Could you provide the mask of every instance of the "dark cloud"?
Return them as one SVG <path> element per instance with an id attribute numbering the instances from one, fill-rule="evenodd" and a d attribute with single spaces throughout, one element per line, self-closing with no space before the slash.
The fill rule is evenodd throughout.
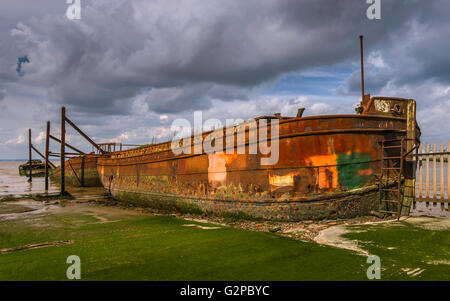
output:
<path id="1" fill-rule="evenodd" d="M 366 89 L 368 93 L 417 98 L 424 129 L 431 129 L 448 118 L 448 110 L 437 114 L 436 107 L 448 105 L 450 78 L 450 59 L 448 55 L 450 30 L 450 4 L 445 0 L 422 1 L 408 0 L 382 0 L 382 19 L 373 21 L 366 19 L 366 0 L 245 0 L 186 0 L 182 1 L 162 0 L 149 1 L 101 0 L 82 0 L 82 20 L 68 20 L 65 16 L 66 2 L 58 0 L 27 1 L 23 0 L 8 0 L 0 6 L 0 98 L 2 107 L 0 127 L 12 136 L 1 139 L 17 143 L 24 117 L 31 125 L 48 119 L 58 122 L 60 105 L 66 105 L 72 118 L 91 135 L 96 137 L 144 140 L 160 132 L 159 114 L 168 114 L 169 121 L 194 109 L 206 109 L 211 116 L 238 115 L 251 116 L 279 111 L 291 114 L 301 103 L 291 103 L 276 98 L 268 99 L 261 96 L 264 87 L 290 73 L 341 64 L 355 71 L 337 90 L 337 95 L 330 95 L 331 101 L 309 99 L 307 113 L 322 114 L 330 111 L 343 112 L 342 105 L 359 98 L 360 88 L 358 35 L 365 35 L 366 73 Z M 26 55 L 31 62 L 22 65 L 23 77 L 17 75 L 17 58 Z M 450 130 L 441 126 L 443 133 Z"/>
<path id="2" fill-rule="evenodd" d="M 370 53 L 377 53 L 384 63 L 383 67 L 376 67 L 369 64 L 366 70 L 366 84 L 372 93 L 380 93 L 387 85 L 401 87 L 406 85 L 415 86 L 432 79 L 435 84 L 450 85 L 450 57 L 447 52 L 450 47 L 450 24 L 448 17 L 450 13 L 450 2 L 441 0 L 433 1 L 415 1 L 421 5 L 416 9 L 410 12 L 409 18 L 401 26 L 393 27 L 389 35 L 382 41 L 366 50 Z M 360 75 L 359 71 L 352 74 L 347 81 L 348 92 L 358 92 L 360 88 Z"/>
<path id="3" fill-rule="evenodd" d="M 22 56 L 24 57 L 19 57 L 17 62 L 17 66 L 16 70 L 19 76 L 24 76 L 25 73 L 22 70 L 22 64 L 30 62 L 27 56 Z"/>
<path id="4" fill-rule="evenodd" d="M 47 87 L 50 96 L 53 100 L 95 110 L 107 109 L 105 113 L 124 113 L 130 104 L 126 99 L 136 96 L 146 88 L 153 88 L 148 97 L 157 112 L 181 111 L 190 108 L 208 106 L 210 99 L 215 97 L 205 85 L 212 83 L 232 95 L 232 87 L 251 88 L 287 72 L 325 65 L 330 65 L 355 56 L 358 52 L 357 37 L 361 32 L 370 36 L 369 45 L 374 44 L 387 35 L 391 29 L 403 24 L 417 7 L 418 3 L 405 0 L 383 2 L 384 13 L 382 22 L 369 21 L 364 14 L 368 6 L 364 1 L 351 0 L 333 1 L 318 0 L 290 1 L 251 0 L 247 1 L 137 1 L 89 1 L 83 9 L 81 20 L 68 20 L 63 15 L 24 21 L 14 30 L 12 42 L 20 49 L 27 52 L 32 61 L 27 68 L 26 80 L 31 84 Z M 186 91 L 184 96 L 176 96 L 179 90 Z M 157 102 L 153 102 L 156 93 L 160 98 Z"/>

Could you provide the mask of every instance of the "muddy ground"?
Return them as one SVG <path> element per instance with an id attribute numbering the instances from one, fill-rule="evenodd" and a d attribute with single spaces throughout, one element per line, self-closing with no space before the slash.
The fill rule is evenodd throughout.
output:
<path id="1" fill-rule="evenodd" d="M 18 197 L 0 200 L 0 220 L 13 219 L 42 214 L 54 214 L 77 213 L 89 215 L 97 219 L 99 223 L 109 222 L 124 216 L 146 215 L 147 216 L 166 215 L 196 222 L 214 224 L 247 230 L 263 232 L 270 232 L 302 241 L 314 242 L 352 250 L 364 255 L 368 252 L 360 249 L 353 243 L 341 237 L 350 231 L 345 228 L 349 225 L 359 225 L 396 222 L 397 218 L 387 218 L 383 219 L 375 216 L 367 216 L 350 219 L 326 220 L 317 221 L 307 220 L 296 222 L 268 221 L 239 220 L 215 216 L 194 215 L 194 214 L 161 213 L 150 208 L 141 208 L 111 200 L 103 188 L 71 188 L 71 197 L 61 199 L 55 194 L 50 194 L 47 198 L 41 194 Z M 402 222 L 408 220 L 413 223 L 418 223 L 434 219 L 427 217 L 411 219 L 407 217 L 401 217 Z M 439 221 L 440 226 L 450 228 L 450 219 Z"/>

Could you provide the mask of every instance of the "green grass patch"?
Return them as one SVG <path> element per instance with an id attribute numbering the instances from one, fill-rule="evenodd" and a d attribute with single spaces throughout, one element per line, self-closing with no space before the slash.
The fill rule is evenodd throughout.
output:
<path id="1" fill-rule="evenodd" d="M 382 280 L 450 280 L 450 232 L 448 229 L 426 229 L 428 222 L 418 222 L 418 219 L 412 218 L 407 220 L 393 223 L 356 226 L 347 227 L 357 232 L 344 234 L 343 237 L 358 240 L 358 244 L 362 249 L 366 250 L 371 254 L 379 256 L 382 263 Z M 416 272 L 410 272 L 416 270 Z"/>
<path id="2" fill-rule="evenodd" d="M 69 255 L 78 255 L 81 259 L 81 268 L 82 280 L 364 280 L 366 266 L 364 258 L 349 251 L 294 240 L 269 233 L 254 232 L 225 227 L 218 229 L 204 229 L 182 225 L 196 223 L 166 216 L 138 217 L 110 223 L 96 224 L 89 217 L 75 215 L 48 215 L 41 218 L 33 226 L 20 220 L 0 221 L 0 248 L 10 248 L 31 244 L 64 240 L 74 240 L 72 245 L 57 246 L 0 254 L 0 280 L 66 280 L 66 260 Z M 209 227 L 218 225 L 200 224 Z"/>
<path id="3" fill-rule="evenodd" d="M 366 271 L 369 266 L 366 262 L 366 257 L 352 251 L 300 241 L 267 232 L 255 232 L 211 224 L 200 223 L 167 216 L 149 216 L 128 214 L 114 215 L 95 213 L 94 208 L 82 213 L 67 212 L 55 214 L 31 215 L 26 218 L 10 220 L 0 220 L 0 250 L 33 244 L 71 240 L 73 244 L 32 249 L 0 254 L 0 280 L 67 280 L 66 271 L 69 266 L 65 261 L 70 254 L 81 257 L 81 275 L 83 280 L 262 280 L 367 280 Z M 348 239 L 357 239 L 360 247 L 381 258 L 382 280 L 449 280 L 449 265 L 444 264 L 449 257 L 449 233 L 443 229 L 426 229 L 427 224 L 408 222 L 371 225 L 349 226 L 352 230 L 364 232 L 351 232 L 344 235 Z M 417 268 L 424 270 L 414 277 L 406 273 Z M 220 229 L 202 229 L 191 224 L 212 227 Z"/>

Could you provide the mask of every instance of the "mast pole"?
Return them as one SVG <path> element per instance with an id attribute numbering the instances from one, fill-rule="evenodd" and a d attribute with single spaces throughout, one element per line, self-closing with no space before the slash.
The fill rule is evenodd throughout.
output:
<path id="1" fill-rule="evenodd" d="M 363 37 L 361 34 L 360 39 L 360 48 L 361 66 L 361 79 L 362 97 L 362 102 L 364 99 L 365 92 L 364 81 L 364 67 L 363 50 Z"/>

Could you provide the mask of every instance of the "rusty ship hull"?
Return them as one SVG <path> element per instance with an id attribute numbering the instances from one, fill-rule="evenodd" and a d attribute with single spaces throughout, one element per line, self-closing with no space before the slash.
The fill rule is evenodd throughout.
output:
<path id="1" fill-rule="evenodd" d="M 410 149 L 421 135 L 415 119 L 415 100 L 387 98 L 366 98 L 361 104 L 361 114 L 302 117 L 276 117 L 279 122 L 279 159 L 275 165 L 261 165 L 261 159 L 268 156 L 260 153 L 249 154 L 251 129 L 245 134 L 245 154 L 227 153 L 174 154 L 169 142 L 114 153 L 97 161 L 98 174 L 103 185 L 116 199 L 141 205 L 172 210 L 211 213 L 224 215 L 228 214 L 267 219 L 290 220 L 333 218 L 345 218 L 368 214 L 378 206 L 377 176 L 379 176 L 381 151 L 380 140 L 407 138 Z M 257 118 L 273 120 L 273 115 Z M 270 122 L 267 131 L 271 133 Z"/>
<path id="2" fill-rule="evenodd" d="M 94 155 L 87 154 L 82 156 L 73 157 L 66 161 L 65 168 L 65 181 L 66 185 L 76 187 L 101 187 L 102 183 L 98 174 L 97 168 L 97 164 L 98 156 Z M 52 180 L 56 183 L 60 183 L 61 179 L 61 171 L 59 166 L 51 172 L 51 176 Z"/>

